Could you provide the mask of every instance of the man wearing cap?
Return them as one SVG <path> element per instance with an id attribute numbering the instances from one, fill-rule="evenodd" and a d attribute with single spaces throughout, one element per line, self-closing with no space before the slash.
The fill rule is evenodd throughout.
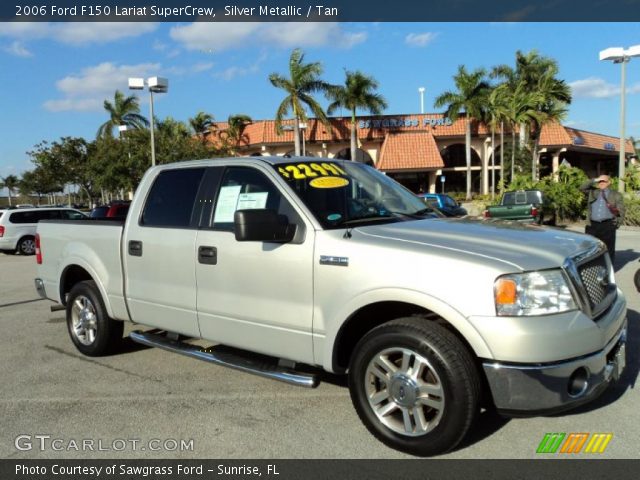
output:
<path id="1" fill-rule="evenodd" d="M 618 192 L 610 189 L 611 181 L 609 175 L 600 175 L 600 176 L 581 185 L 580 189 L 588 195 L 588 215 L 585 233 L 589 234 L 599 239 L 604 242 L 607 248 L 612 262 L 615 260 L 615 252 L 616 230 L 622 223 L 624 217 L 625 209 L 622 195 Z"/>

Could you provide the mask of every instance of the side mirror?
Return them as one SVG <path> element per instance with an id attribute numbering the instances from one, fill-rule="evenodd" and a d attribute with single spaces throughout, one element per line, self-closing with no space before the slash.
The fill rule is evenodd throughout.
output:
<path id="1" fill-rule="evenodd" d="M 234 215 L 235 237 L 237 241 L 258 241 L 280 243 L 285 243 L 289 242 L 293 239 L 296 232 L 296 225 L 289 223 L 287 216 L 277 214 L 276 210 L 268 209 L 248 209 L 246 210 L 237 210 Z"/>

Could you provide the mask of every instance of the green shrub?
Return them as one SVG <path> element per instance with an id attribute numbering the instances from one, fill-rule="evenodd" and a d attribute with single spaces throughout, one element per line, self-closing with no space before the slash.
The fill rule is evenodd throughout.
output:
<path id="1" fill-rule="evenodd" d="M 625 214 L 624 225 L 636 226 L 640 226 L 640 197 L 633 193 L 625 195 L 625 200 L 624 198 L 626 214 Z"/>

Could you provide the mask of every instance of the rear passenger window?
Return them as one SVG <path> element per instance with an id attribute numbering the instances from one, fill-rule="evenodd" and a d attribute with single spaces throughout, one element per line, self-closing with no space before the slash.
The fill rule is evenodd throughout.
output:
<path id="1" fill-rule="evenodd" d="M 184 168 L 161 172 L 156 178 L 147 198 L 140 222 L 142 226 L 165 227 L 188 227 L 192 224 L 191 220 L 195 201 L 205 168 Z"/>
<path id="2" fill-rule="evenodd" d="M 11 223 L 18 224 L 37 223 L 39 219 L 37 217 L 35 211 L 29 211 L 27 212 L 17 212 L 13 213 L 9 216 L 9 220 Z"/>

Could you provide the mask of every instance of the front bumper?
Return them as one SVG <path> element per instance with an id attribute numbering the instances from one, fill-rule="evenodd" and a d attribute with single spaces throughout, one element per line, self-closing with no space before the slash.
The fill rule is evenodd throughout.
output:
<path id="1" fill-rule="evenodd" d="M 618 379 L 626 363 L 626 345 L 627 325 L 626 318 L 623 325 L 602 350 L 589 355 L 561 362 L 534 365 L 510 364 L 491 361 L 484 361 L 483 366 L 496 408 L 502 413 L 514 415 L 528 415 L 550 413 L 569 409 L 593 400 L 604 391 L 611 382 Z"/>

